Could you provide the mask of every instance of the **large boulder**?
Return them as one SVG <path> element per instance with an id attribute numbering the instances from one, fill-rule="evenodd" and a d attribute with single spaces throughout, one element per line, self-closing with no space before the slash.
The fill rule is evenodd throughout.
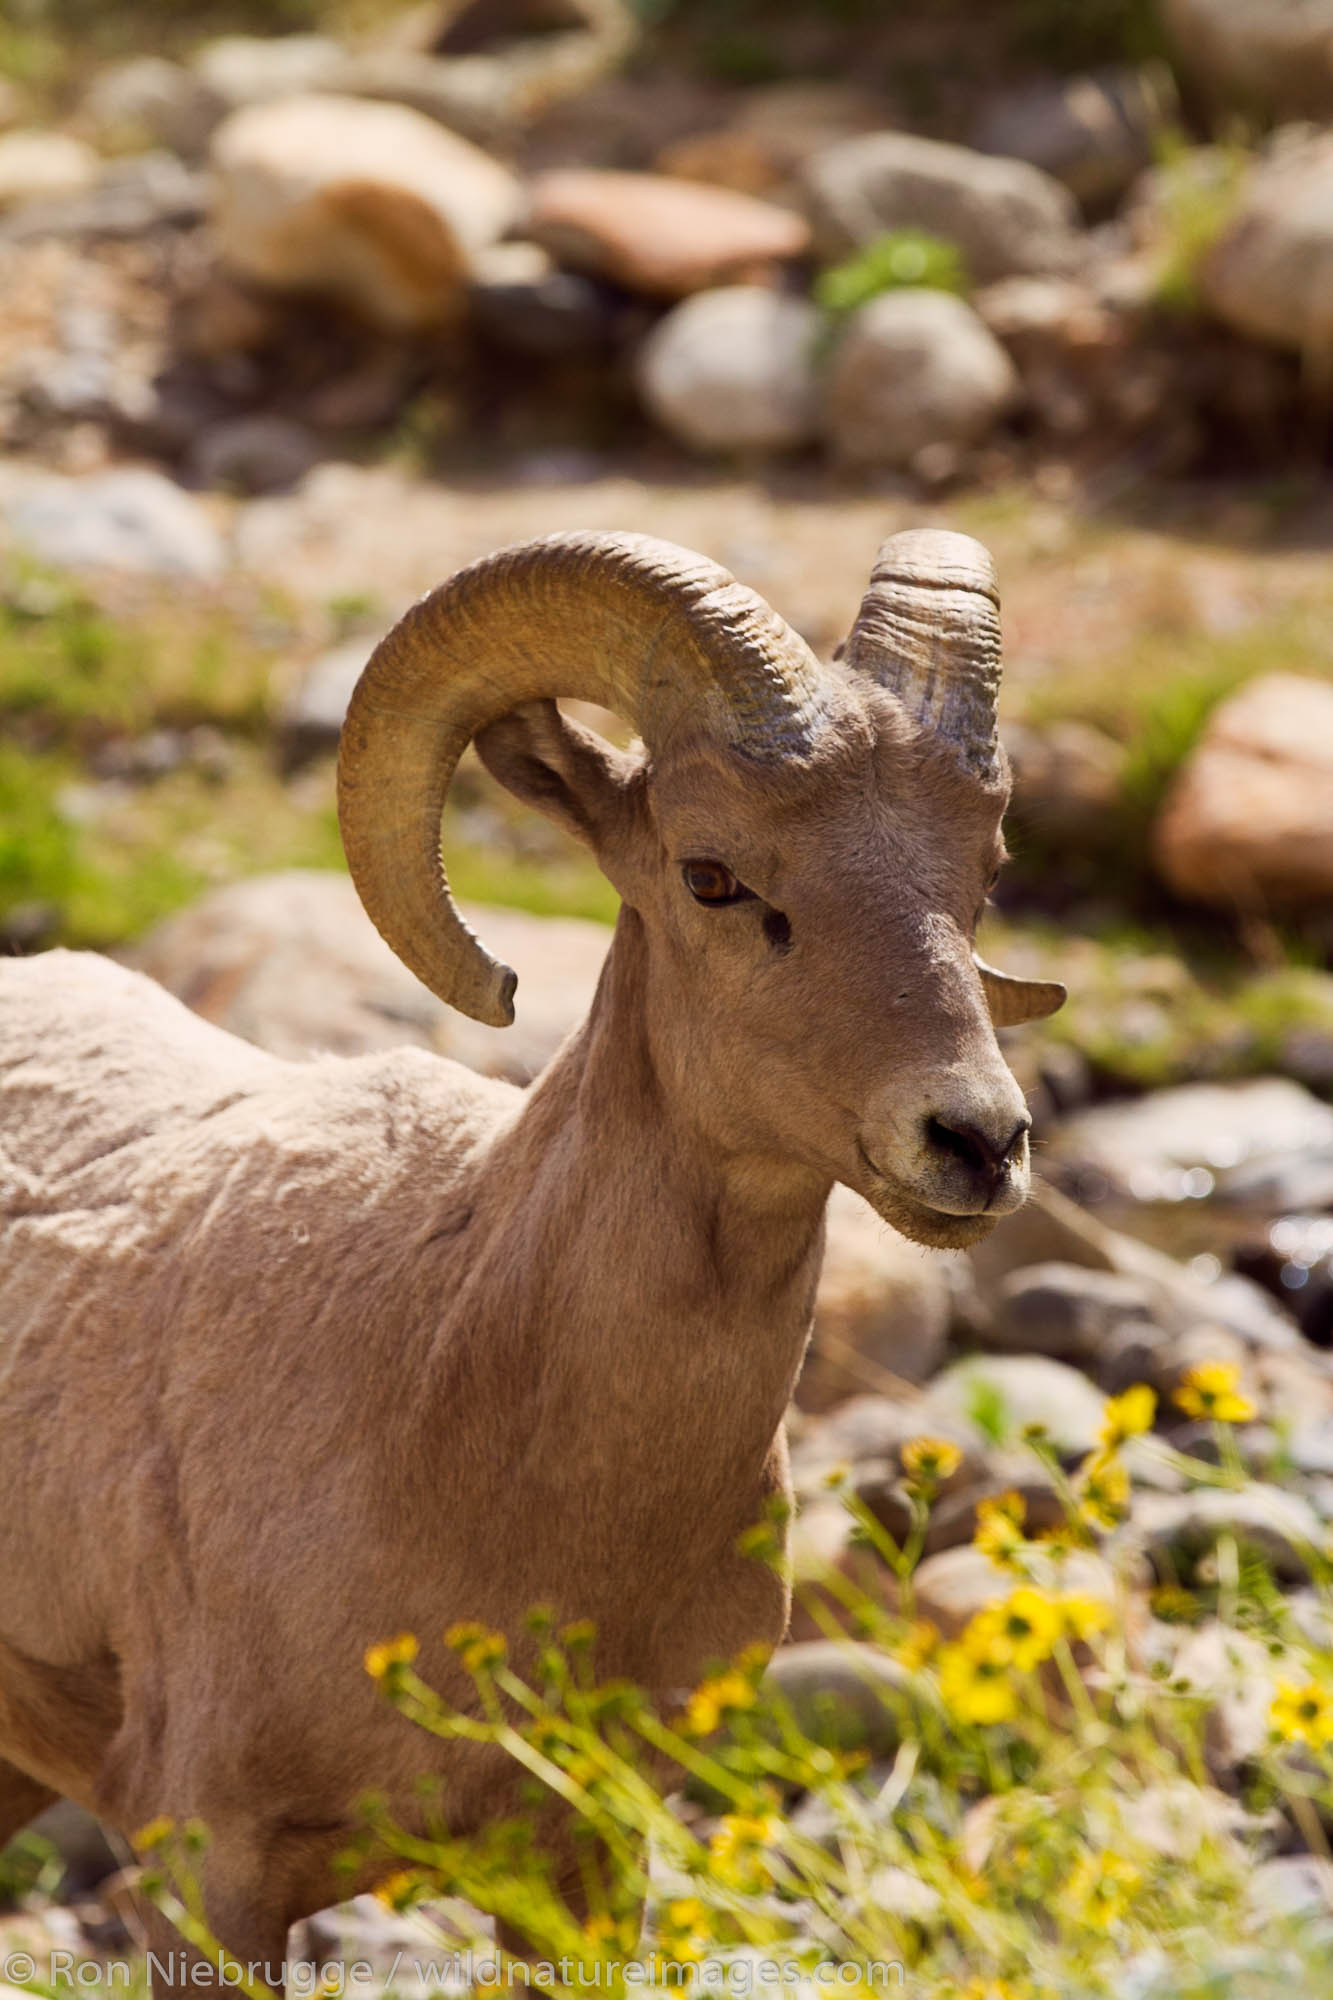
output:
<path id="1" fill-rule="evenodd" d="M 1312 136 L 1294 135 L 1249 175 L 1233 215 L 1199 269 L 1204 298 L 1219 317 L 1246 336 L 1323 358 L 1333 345 L 1333 133 Z"/>
<path id="2" fill-rule="evenodd" d="M 805 252 L 809 243 L 809 224 L 793 211 L 737 192 L 661 175 L 568 167 L 539 175 L 532 188 L 528 228 L 532 237 L 569 268 L 616 281 L 635 293 L 674 299 L 737 279 L 763 276 Z"/>
<path id="3" fill-rule="evenodd" d="M 516 178 L 482 151 L 407 107 L 313 93 L 252 105 L 231 115 L 216 132 L 211 153 L 217 180 L 216 228 L 222 256 L 238 273 L 282 291 L 322 294 L 337 299 L 373 323 L 397 332 L 427 328 L 460 310 L 475 254 L 500 236 L 520 212 L 521 194 Z"/>
<path id="4" fill-rule="evenodd" d="M 922 288 L 885 292 L 858 309 L 840 334 L 828 365 L 824 411 L 827 433 L 839 456 L 850 463 L 907 467 L 928 447 L 955 449 L 982 441 L 1017 396 L 1019 384 L 1012 362 L 969 305 L 952 294 Z"/>
<path id="5" fill-rule="evenodd" d="M 604 926 L 574 919 L 537 917 L 512 909 L 473 907 L 465 913 L 520 976 L 516 1023 L 508 1030 L 489 1028 L 446 1006 L 407 970 L 373 929 L 348 878 L 331 872 L 294 870 L 226 885 L 159 926 L 133 950 L 130 960 L 206 1018 L 286 1059 L 302 1059 L 322 1053 L 357 1054 L 411 1042 L 519 1083 L 530 1080 L 587 1011 L 611 934 Z"/>
<path id="6" fill-rule="evenodd" d="M 691 449 L 707 451 L 773 450 L 800 445 L 814 434 L 818 397 L 813 356 L 821 321 L 813 305 L 760 286 L 737 286 L 706 291 L 680 303 L 655 326 L 637 357 L 637 382 L 644 405 L 666 431 Z"/>
<path id="7" fill-rule="evenodd" d="M 1333 108 L 1333 0 L 1164 0 L 1164 13 L 1180 68 L 1217 106 L 1237 106 L 1284 116 L 1326 116 Z"/>
<path id="8" fill-rule="evenodd" d="M 861 1392 L 926 1381 L 942 1361 L 952 1317 L 954 1277 L 962 1258 L 923 1250 L 892 1231 L 858 1195 L 838 1184 L 829 1201 L 825 1255 L 811 1343 L 795 1397 L 800 1408 L 813 1412 L 826 1410 Z"/>
<path id="9" fill-rule="evenodd" d="M 1249 682 L 1215 710 L 1196 749 L 1186 761 L 1168 795 L 1154 831 L 1156 864 L 1177 894 L 1220 908 L 1300 910 L 1324 908 L 1333 894 L 1333 685 L 1277 672 Z M 1329 220 L 1333 227 L 1333 177 L 1330 173 Z M 1333 255 L 1327 270 L 1333 280 Z"/>
<path id="10" fill-rule="evenodd" d="M 913 228 L 947 239 L 961 251 L 972 279 L 980 284 L 1013 273 L 1061 270 L 1077 260 L 1076 205 L 1068 189 L 1036 166 L 902 133 L 880 132 L 846 140 L 814 156 L 806 165 L 804 182 L 819 251 L 827 258 L 842 258 L 890 231 Z"/>

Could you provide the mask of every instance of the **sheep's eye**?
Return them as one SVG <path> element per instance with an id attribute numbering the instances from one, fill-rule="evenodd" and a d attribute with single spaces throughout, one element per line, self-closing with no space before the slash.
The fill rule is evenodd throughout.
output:
<path id="1" fill-rule="evenodd" d="M 752 895 L 722 863 L 708 858 L 684 862 L 682 869 L 683 878 L 686 886 L 697 901 L 704 904 L 718 906 L 749 899 Z"/>

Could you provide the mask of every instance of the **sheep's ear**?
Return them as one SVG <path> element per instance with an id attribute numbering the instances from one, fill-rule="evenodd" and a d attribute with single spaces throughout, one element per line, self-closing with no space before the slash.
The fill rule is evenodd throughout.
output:
<path id="1" fill-rule="evenodd" d="M 595 733 L 562 715 L 554 700 L 538 700 L 520 706 L 476 735 L 475 744 L 484 765 L 510 792 L 598 851 L 624 822 L 629 782 L 639 766 L 636 757 L 618 750 Z"/>

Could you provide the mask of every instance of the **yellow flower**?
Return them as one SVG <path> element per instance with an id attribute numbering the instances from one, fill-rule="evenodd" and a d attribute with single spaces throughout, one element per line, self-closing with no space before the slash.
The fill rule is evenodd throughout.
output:
<path id="1" fill-rule="evenodd" d="M 732 1814 L 723 1817 L 708 1843 L 713 1872 L 719 1880 L 752 1895 L 771 1885 L 772 1875 L 763 1858 L 763 1849 L 776 1842 L 782 1825 L 776 1815 Z"/>
<path id="2" fill-rule="evenodd" d="M 751 1680 L 741 1671 L 734 1669 L 704 1681 L 691 1695 L 683 1725 L 687 1733 L 701 1736 L 711 1734 L 718 1727 L 726 1711 L 752 1706 L 756 1699 L 756 1690 Z"/>
<path id="3" fill-rule="evenodd" d="M 953 1475 L 962 1463 L 962 1454 L 958 1447 L 946 1439 L 926 1435 L 915 1438 L 904 1445 L 901 1454 L 903 1468 L 910 1483 L 919 1487 L 933 1489 Z"/>
<path id="4" fill-rule="evenodd" d="M 1130 1483 L 1124 1465 L 1114 1452 L 1103 1448 L 1092 1454 L 1084 1463 L 1078 1483 L 1080 1517 L 1091 1526 L 1106 1529 L 1115 1528 L 1126 1518 L 1129 1504 Z"/>
<path id="5" fill-rule="evenodd" d="M 477 1622 L 466 1621 L 454 1624 L 445 1633 L 445 1643 L 456 1652 L 467 1671 L 477 1675 L 503 1663 L 507 1652 L 506 1641 L 501 1634 Z"/>
<path id="6" fill-rule="evenodd" d="M 1026 1516 L 1026 1503 L 1021 1493 L 1012 1490 L 979 1500 L 976 1507 L 977 1525 L 973 1536 L 974 1545 L 991 1559 L 998 1568 L 1016 1568 L 1016 1558 L 1024 1543 L 1023 1528 Z"/>
<path id="7" fill-rule="evenodd" d="M 1156 1413 L 1157 1396 L 1154 1390 L 1146 1384 L 1136 1384 L 1117 1396 L 1108 1399 L 1104 1409 L 1100 1441 L 1111 1450 L 1130 1437 L 1143 1434 L 1151 1429 Z"/>
<path id="8" fill-rule="evenodd" d="M 1190 1591 L 1178 1585 L 1166 1584 L 1154 1588 L 1149 1595 L 1149 1604 L 1154 1616 L 1166 1622 L 1193 1624 L 1199 1619 L 1202 1609 L 1199 1599 Z"/>
<path id="9" fill-rule="evenodd" d="M 893 1650 L 893 1657 L 903 1666 L 915 1671 L 928 1661 L 939 1644 L 940 1635 L 937 1627 L 928 1620 L 917 1620 L 909 1629 L 903 1638 Z"/>
<path id="10" fill-rule="evenodd" d="M 1301 1741 L 1316 1749 L 1333 1744 L 1333 1693 L 1314 1682 L 1300 1686 L 1283 1681 L 1278 1686 L 1269 1711 L 1270 1726 L 1283 1741 Z"/>
<path id="11" fill-rule="evenodd" d="M 370 1676 L 381 1683 L 390 1678 L 397 1669 L 409 1666 L 416 1658 L 419 1644 L 413 1635 L 404 1633 L 391 1640 L 369 1646 L 364 1656 L 364 1668 Z"/>
<path id="12" fill-rule="evenodd" d="M 408 1868 L 396 1871 L 377 1886 L 374 1892 L 377 1899 L 391 1909 L 401 1911 L 407 1908 L 418 1896 L 423 1886 L 423 1878 L 418 1870 Z"/>
<path id="13" fill-rule="evenodd" d="M 1227 1423 L 1242 1423 L 1250 1421 L 1256 1413 L 1253 1404 L 1239 1392 L 1240 1369 L 1230 1363 L 1210 1362 L 1197 1365 L 1186 1372 L 1181 1385 L 1174 1393 L 1173 1400 L 1187 1416 Z"/>
<path id="14" fill-rule="evenodd" d="M 161 1846 L 175 1831 L 174 1819 L 166 1815 L 156 1815 L 131 1836 L 131 1845 L 137 1853 L 144 1853 Z"/>
<path id="15" fill-rule="evenodd" d="M 975 1614 L 963 1635 L 962 1645 L 977 1658 L 1011 1665 L 1021 1672 L 1029 1672 L 1047 1658 L 1062 1635 L 1063 1623 L 1059 1608 L 1035 1589 L 1027 1585 L 1013 1592 L 1008 1598 Z"/>
<path id="16" fill-rule="evenodd" d="M 1112 1619 L 1111 1608 L 1101 1600 L 1082 1594 L 1070 1594 L 1057 1600 L 1057 1606 L 1066 1635 L 1077 1642 L 1086 1641 L 1109 1626 Z"/>
<path id="17" fill-rule="evenodd" d="M 947 1707 L 960 1721 L 982 1725 L 996 1724 L 1011 1719 L 1017 1712 L 1016 1694 L 1010 1679 L 1007 1662 L 992 1656 L 978 1658 L 964 1643 L 945 1647 L 939 1658 L 939 1685 L 941 1697 Z"/>
<path id="18" fill-rule="evenodd" d="M 1084 1920 L 1095 1928 L 1107 1929 L 1121 1918 L 1127 1909 L 1133 1892 L 1141 1883 L 1141 1872 L 1122 1857 L 1109 1853 L 1095 1854 L 1087 1853 L 1070 1876 L 1065 1894 Z"/>

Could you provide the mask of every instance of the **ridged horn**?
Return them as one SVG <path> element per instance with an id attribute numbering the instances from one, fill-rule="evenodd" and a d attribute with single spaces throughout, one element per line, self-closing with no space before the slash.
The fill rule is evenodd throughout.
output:
<path id="1" fill-rule="evenodd" d="M 967 535 L 941 530 L 914 530 L 896 534 L 880 547 L 867 591 L 842 655 L 847 666 L 891 691 L 916 721 L 955 747 L 965 765 L 983 779 L 995 776 L 998 760 L 996 709 L 1001 670 L 1001 646 L 998 587 L 989 551 Z"/>
<path id="2" fill-rule="evenodd" d="M 339 818 L 349 868 L 368 916 L 401 960 L 438 996 L 476 1019 L 498 1026 L 512 1022 L 516 975 L 488 953 L 454 906 L 441 858 L 441 821 L 448 788 L 462 752 L 477 732 L 527 701 L 556 696 L 581 698 L 615 710 L 642 735 L 651 753 L 686 723 L 711 732 L 758 761 L 805 755 L 818 729 L 823 702 L 823 673 L 806 644 L 758 597 L 714 563 L 675 545 L 630 533 L 557 534 L 503 550 L 462 570 L 413 606 L 377 646 L 353 693 L 341 739 L 338 782 Z"/>
<path id="3" fill-rule="evenodd" d="M 1013 1026 L 1048 1017 L 1060 1008 L 1067 998 L 1067 988 L 1060 982 L 1024 979 L 1007 974 L 991 966 L 974 953 L 974 963 L 981 978 L 993 1024 L 998 1028 Z"/>

